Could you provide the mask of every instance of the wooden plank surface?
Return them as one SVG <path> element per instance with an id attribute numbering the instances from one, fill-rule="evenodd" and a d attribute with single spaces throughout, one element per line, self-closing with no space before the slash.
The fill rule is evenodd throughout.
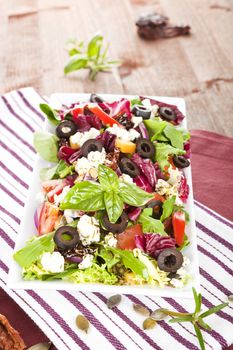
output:
<path id="1" fill-rule="evenodd" d="M 185 97 L 187 106 L 189 128 L 212 130 L 233 137 L 233 1 L 220 0 L 109 0 L 0 0 L 0 94 L 24 86 L 33 86 L 42 94 L 48 95 L 54 92 L 98 92 L 176 96 Z M 122 59 L 123 65 L 112 74 L 99 74 L 95 82 L 89 82 L 86 71 L 64 77 L 63 67 L 67 57 L 64 47 L 67 39 L 74 37 L 87 41 L 96 31 L 100 31 L 111 45 L 110 50 L 112 57 Z M 192 29 L 192 36 L 147 42 L 141 40 L 136 34 L 135 19 L 141 14 L 154 11 L 167 15 L 174 24 L 189 24 Z"/>

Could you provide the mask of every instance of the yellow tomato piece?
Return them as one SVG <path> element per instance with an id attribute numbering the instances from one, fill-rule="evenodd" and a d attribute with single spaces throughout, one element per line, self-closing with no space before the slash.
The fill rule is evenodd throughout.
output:
<path id="1" fill-rule="evenodd" d="M 134 142 L 118 139 L 120 138 L 117 138 L 115 144 L 116 147 L 119 148 L 122 153 L 128 153 L 132 154 L 135 153 L 136 148 L 136 144 L 132 143 Z"/>

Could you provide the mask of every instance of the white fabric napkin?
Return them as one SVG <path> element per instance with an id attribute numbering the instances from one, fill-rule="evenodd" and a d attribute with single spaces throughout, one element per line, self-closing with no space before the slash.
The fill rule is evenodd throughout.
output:
<path id="1" fill-rule="evenodd" d="M 44 100 L 33 88 L 26 88 L 3 95 L 0 99 L 0 238 L 0 286 L 20 305 L 51 340 L 59 350 L 89 349 L 94 350 L 112 349 L 123 350 L 182 349 L 198 350 L 199 346 L 192 325 L 187 323 L 177 324 L 170 324 L 164 321 L 159 322 L 155 329 L 143 331 L 142 327 L 143 317 L 135 313 L 132 308 L 132 302 L 144 304 L 152 310 L 160 307 L 172 309 L 178 311 L 192 311 L 194 307 L 194 302 L 189 300 L 176 300 L 169 298 L 125 295 L 121 304 L 113 310 L 109 310 L 105 303 L 108 296 L 101 293 L 92 293 L 57 291 L 28 291 L 10 290 L 6 285 L 7 275 L 25 201 L 35 158 L 35 152 L 32 146 L 32 135 L 35 130 L 42 127 L 44 118 L 37 106 Z M 233 293 L 232 277 L 233 273 L 233 224 L 199 203 L 195 202 L 201 281 L 201 290 L 203 297 L 203 307 L 208 308 L 223 302 L 227 301 L 227 296 Z M 210 316 L 207 320 L 214 330 L 210 332 L 203 331 L 207 349 L 222 349 L 233 342 L 233 306 L 232 304 L 216 315 Z M 81 313 L 86 316 L 91 324 L 90 331 L 86 334 L 76 328 L 75 321 L 76 316 Z"/>

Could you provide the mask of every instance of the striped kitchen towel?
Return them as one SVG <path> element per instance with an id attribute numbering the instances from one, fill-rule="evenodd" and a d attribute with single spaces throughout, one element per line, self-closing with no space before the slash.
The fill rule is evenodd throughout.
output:
<path id="1" fill-rule="evenodd" d="M 43 100 L 32 87 L 9 93 L 0 98 L 0 180 L 0 285 L 28 314 L 51 340 L 59 350 L 76 350 L 80 349 L 89 350 L 118 349 L 141 350 L 184 349 L 195 350 L 199 349 L 198 343 L 191 325 L 186 323 L 172 325 L 164 321 L 159 322 L 154 330 L 142 331 L 142 317 L 132 310 L 132 303 L 142 303 L 152 310 L 160 307 L 173 309 L 181 312 L 193 310 L 194 305 L 192 300 L 176 300 L 169 298 L 125 295 L 121 304 L 113 310 L 109 310 L 105 304 L 108 296 L 100 292 L 94 293 L 34 290 L 27 291 L 13 290 L 7 289 L 6 280 L 19 225 L 21 218 L 35 157 L 35 152 L 32 146 L 32 136 L 34 131 L 42 126 L 44 119 L 37 105 Z M 209 308 L 227 300 L 227 296 L 233 293 L 232 272 L 233 256 L 233 224 L 199 203 L 195 202 L 202 293 L 204 307 Z M 208 323 L 213 327 L 213 331 L 203 331 L 207 349 L 222 349 L 233 342 L 233 304 L 208 319 Z M 78 313 L 85 315 L 92 325 L 88 334 L 78 330 L 75 325 L 75 319 Z"/>

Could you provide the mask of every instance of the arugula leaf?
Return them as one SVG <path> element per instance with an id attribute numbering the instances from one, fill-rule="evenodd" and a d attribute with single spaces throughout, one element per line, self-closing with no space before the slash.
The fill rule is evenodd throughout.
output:
<path id="1" fill-rule="evenodd" d="M 161 221 L 163 221 L 171 215 L 173 211 L 174 205 L 176 198 L 176 196 L 172 196 L 172 197 L 164 201 L 163 205 L 163 209 L 162 216 L 160 218 Z"/>
<path id="2" fill-rule="evenodd" d="M 142 229 L 144 233 L 157 233 L 163 236 L 167 236 L 167 233 L 165 232 L 163 223 L 159 220 L 157 220 L 151 217 L 152 213 L 152 208 L 148 208 L 143 210 L 139 217 L 138 222 L 142 224 Z"/>
<path id="3" fill-rule="evenodd" d="M 103 190 L 108 190 L 106 191 L 112 190 L 117 191 L 119 187 L 119 182 L 118 177 L 114 171 L 110 168 L 106 166 L 100 164 L 98 167 L 98 178 L 100 183 Z"/>
<path id="4" fill-rule="evenodd" d="M 142 105 L 142 102 L 140 98 L 138 97 L 133 98 L 135 99 L 130 100 L 130 104 L 132 108 L 134 105 Z"/>
<path id="5" fill-rule="evenodd" d="M 61 120 L 56 112 L 47 104 L 39 104 L 39 106 L 42 112 L 46 115 L 48 119 L 52 124 L 56 125 L 60 124 Z"/>
<path id="6" fill-rule="evenodd" d="M 120 257 L 114 254 L 110 251 L 102 247 L 97 251 L 96 255 L 100 257 L 104 260 L 107 267 L 108 271 L 111 270 L 112 267 L 120 261 Z"/>
<path id="7" fill-rule="evenodd" d="M 137 186 L 133 184 L 131 184 L 124 182 L 120 182 L 119 185 L 119 194 L 123 201 L 128 204 L 137 207 L 145 205 L 147 202 L 153 198 L 153 194 L 151 194 L 143 190 Z"/>
<path id="8" fill-rule="evenodd" d="M 168 123 L 165 121 L 161 121 L 157 118 L 153 119 L 151 119 L 145 120 L 143 121 L 147 129 L 152 142 L 158 139 L 158 136 L 161 137 L 163 132 L 163 131 Z M 160 141 L 164 140 L 168 140 L 163 136 L 163 139 L 160 138 Z"/>
<path id="9" fill-rule="evenodd" d="M 167 125 L 163 131 L 165 135 L 170 141 L 172 146 L 176 148 L 182 149 L 183 151 L 183 138 L 182 133 L 178 130 L 171 124 L 167 123 Z"/>
<path id="10" fill-rule="evenodd" d="M 123 209 L 123 201 L 121 197 L 116 193 L 112 191 L 108 192 L 105 192 L 104 195 L 104 199 L 105 207 L 107 211 L 108 217 L 111 223 L 115 223 L 119 218 L 122 213 Z"/>
<path id="11" fill-rule="evenodd" d="M 63 210 L 68 209 L 72 209 L 88 211 L 92 211 L 101 210 L 105 209 L 104 198 L 103 192 L 100 184 L 86 181 L 80 183 L 76 183 L 69 191 L 64 199 L 60 204 L 60 209 Z"/>
<path id="12" fill-rule="evenodd" d="M 170 166 L 170 164 L 168 160 L 168 156 L 171 155 L 182 155 L 186 152 L 181 149 L 175 148 L 165 143 L 156 143 L 156 152 L 155 159 L 158 163 L 162 171 L 163 169 L 164 171 L 165 166 Z"/>
<path id="13" fill-rule="evenodd" d="M 25 247 L 16 252 L 13 256 L 14 259 L 21 267 L 26 268 L 28 267 L 34 262 L 45 252 L 53 252 L 55 247 L 55 242 L 54 244 L 53 237 L 54 233 L 52 232 L 50 233 L 39 237 L 35 237 L 31 240 L 26 243 Z"/>
<path id="14" fill-rule="evenodd" d="M 145 279 L 147 279 L 148 275 L 147 269 L 145 265 L 138 259 L 135 256 L 134 258 L 133 252 L 127 250 L 123 250 L 111 247 L 109 247 L 105 248 L 113 252 L 114 254 L 115 255 L 120 257 L 125 267 L 130 269 L 132 271 L 137 275 Z"/>
<path id="15" fill-rule="evenodd" d="M 58 150 L 58 146 L 57 143 L 58 139 L 56 135 L 43 131 L 36 131 L 34 134 L 33 143 L 36 150 L 43 159 L 48 161 L 50 162 L 57 163 L 58 161 L 57 154 Z"/>
<path id="16" fill-rule="evenodd" d="M 72 165 L 70 166 L 65 163 L 65 161 L 61 160 L 60 160 L 58 164 L 53 167 L 43 168 L 40 171 L 40 177 L 42 181 L 46 181 L 51 179 L 64 178 L 70 174 L 72 174 L 74 170 L 74 166 Z"/>

